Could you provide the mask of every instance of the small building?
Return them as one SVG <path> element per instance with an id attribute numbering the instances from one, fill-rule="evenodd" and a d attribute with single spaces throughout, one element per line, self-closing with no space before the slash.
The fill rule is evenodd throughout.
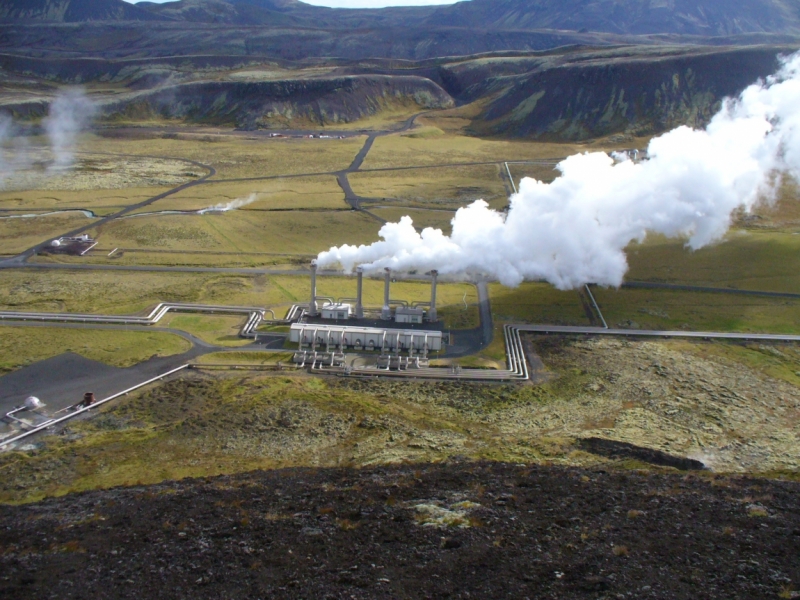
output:
<path id="1" fill-rule="evenodd" d="M 321 316 L 323 319 L 340 320 L 348 319 L 351 315 L 351 305 L 346 303 L 338 303 L 334 304 L 328 303 L 321 308 Z"/>
<path id="2" fill-rule="evenodd" d="M 51 241 L 45 251 L 51 254 L 67 254 L 77 256 L 83 256 L 97 245 L 98 241 L 84 234 L 73 237 L 61 237 Z"/>
<path id="3" fill-rule="evenodd" d="M 395 321 L 398 323 L 407 323 L 420 324 L 423 322 L 424 312 L 421 308 L 399 307 L 395 309 Z"/>

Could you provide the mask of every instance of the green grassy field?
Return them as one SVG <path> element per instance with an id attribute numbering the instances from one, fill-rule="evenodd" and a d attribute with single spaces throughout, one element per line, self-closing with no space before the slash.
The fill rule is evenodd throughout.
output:
<path id="1" fill-rule="evenodd" d="M 610 327 L 651 329 L 765 332 L 794 334 L 800 332 L 800 301 L 788 299 L 726 294 L 664 290 L 620 289 L 594 287 L 592 291 Z M 513 290 L 494 283 L 489 286 L 494 318 L 499 322 L 548 323 L 566 325 L 590 325 L 577 291 L 560 291 L 545 283 L 528 282 Z"/>
<path id="2" fill-rule="evenodd" d="M 413 169 L 394 171 L 371 171 L 355 173 L 349 176 L 352 187 L 360 195 L 371 198 L 385 198 L 410 206 L 453 209 L 468 204 L 477 199 L 485 199 L 492 207 L 502 208 L 507 202 L 507 194 L 501 178 L 500 166 L 495 165 L 477 165 L 473 166 Z"/>
<path id="3" fill-rule="evenodd" d="M 35 212 L 44 212 L 51 210 L 85 209 L 93 211 L 101 216 L 116 212 L 127 206 L 138 203 L 171 189 L 167 187 L 130 187 L 123 189 L 67 190 L 41 190 L 7 191 L 0 192 L 0 212 L 4 209 L 11 209 Z"/>
<path id="4" fill-rule="evenodd" d="M 332 210 L 349 208 L 344 199 L 344 194 L 333 176 L 318 176 L 244 182 L 211 182 L 193 187 L 169 196 L 133 213 L 137 213 L 164 210 L 198 210 L 222 204 L 226 204 L 238 199 L 246 199 L 252 194 L 256 194 L 256 200 L 245 207 L 249 210 L 326 209 Z"/>
<path id="5" fill-rule="evenodd" d="M 751 230 L 734 230 L 720 243 L 694 251 L 685 248 L 681 240 L 669 239 L 662 236 L 650 236 L 642 245 L 634 244 L 628 248 L 629 271 L 625 279 L 710 286 L 800 293 L 800 236 L 789 231 Z"/>
<path id="6" fill-rule="evenodd" d="M 118 248 L 110 258 L 108 254 L 117 247 L 104 247 L 99 245 L 82 257 L 52 254 L 40 254 L 30 260 L 31 263 L 53 263 L 71 265 L 90 264 L 168 266 L 220 267 L 293 269 L 306 267 L 317 254 L 303 255 L 299 254 L 283 255 L 275 253 L 252 253 L 230 252 L 165 250 L 154 248 Z"/>
<path id="7" fill-rule="evenodd" d="M 247 181 L 217 181 L 230 177 L 260 177 L 306 172 L 329 172 L 347 167 L 363 144 L 364 136 L 344 140 L 270 139 L 265 137 L 183 133 L 163 137 L 158 131 L 141 131 L 141 139 L 84 136 L 79 167 L 55 180 L 66 189 L 41 189 L 0 192 L 0 208 L 34 210 L 85 208 L 105 214 L 169 189 L 165 184 L 192 180 L 205 170 L 176 159 L 162 160 L 147 157 L 166 156 L 196 160 L 217 167 L 218 174 L 207 183 L 167 197 L 140 211 L 196 210 L 257 194 L 256 202 L 225 214 L 149 216 L 118 220 L 90 231 L 101 243 L 86 257 L 40 256 L 37 261 L 69 263 L 306 268 L 310 258 L 334 245 L 370 243 L 378 240 L 379 223 L 367 215 L 348 210 L 342 192 L 332 175 Z M 507 201 L 499 164 L 431 169 L 433 164 L 551 158 L 607 147 L 607 141 L 585 144 L 558 144 L 478 139 L 463 134 L 469 122 L 468 109 L 438 113 L 419 119 L 420 126 L 401 134 L 378 137 L 364 164 L 364 169 L 422 165 L 420 169 L 352 173 L 350 180 L 357 193 L 382 200 L 364 204 L 374 215 L 391 222 L 408 213 L 419 228 L 431 226 L 450 232 L 451 210 L 482 196 L 499 208 Z M 309 298 L 307 277 L 140 273 L 0 272 L 0 305 L 10 309 L 119 313 L 137 312 L 163 300 L 272 306 L 280 310 Z M 800 293 L 800 237 L 793 234 L 800 215 L 796 207 L 797 186 L 790 181 L 782 187 L 778 206 L 758 209 L 754 217 L 729 234 L 725 241 L 691 253 L 680 241 L 654 236 L 629 248 L 629 279 Z M 658 327 L 714 328 L 724 330 L 795 331 L 796 308 L 793 302 L 677 292 L 597 290 L 608 322 Z M 576 292 L 560 292 L 543 283 L 527 283 L 515 290 L 491 285 L 492 307 L 497 323 L 512 321 L 577 324 L 588 322 Z M 76 215 L 0 221 L 0 254 L 10 255 L 90 221 Z M 445 284 L 439 289 L 439 312 L 448 328 L 466 328 L 478 325 L 477 302 L 473 286 Z M 235 323 L 182 316 L 172 322 L 211 341 L 234 335 Z M 354 279 L 319 277 L 318 294 L 338 298 L 355 296 Z M 392 297 L 409 301 L 428 301 L 428 283 L 400 282 L 393 286 Z M 526 175 L 548 180 L 556 174 L 550 166 L 511 164 L 514 180 Z M 382 305 L 382 281 L 366 279 L 364 294 L 368 307 Z"/>
<path id="8" fill-rule="evenodd" d="M 73 230 L 92 222 L 92 220 L 79 213 L 68 213 L 64 215 L 51 215 L 43 217 L 31 218 L 0 219 L 0 254 L 16 254 L 47 240 L 59 236 L 65 232 Z"/>
<path id="9" fill-rule="evenodd" d="M 242 346 L 252 343 L 251 339 L 241 338 L 238 334 L 246 318 L 242 316 L 220 315 L 204 315 L 170 313 L 159 322 L 157 326 L 174 328 L 191 334 L 211 344 L 222 346 Z"/>
<path id="10" fill-rule="evenodd" d="M 212 164 L 217 170 L 216 179 L 248 177 L 258 177 L 316 172 L 331 172 L 346 168 L 363 145 L 365 137 L 359 136 L 343 139 L 278 139 L 259 136 L 217 136 L 177 134 L 166 139 L 156 132 L 151 139 L 128 139 L 93 137 L 86 140 L 83 149 L 93 152 L 110 152 L 133 155 L 162 156 L 190 159 L 206 164 Z"/>
<path id="11" fill-rule="evenodd" d="M 74 352 L 87 358 L 118 367 L 127 367 L 156 356 L 168 356 L 182 353 L 191 349 L 191 344 L 180 336 L 161 332 L 139 332 L 129 331 L 73 329 L 54 327 L 18 327 L 0 326 L 0 375 L 65 352 Z"/>
<path id="12" fill-rule="evenodd" d="M 23 310 L 129 314 L 146 309 L 161 301 L 176 301 L 252 305 L 291 302 L 266 276 L 247 277 L 212 274 L 127 272 L 48 272 L 45 277 L 38 271 L 6 270 L 0 272 L 0 305 L 7 310 Z"/>
<path id="13" fill-rule="evenodd" d="M 218 352 L 206 354 L 198 357 L 196 363 L 201 365 L 206 364 L 235 365 L 251 365 L 255 366 L 270 365 L 275 365 L 280 362 L 285 365 L 292 365 L 293 352 L 269 352 L 247 351 L 229 351 L 227 352 Z"/>
<path id="14" fill-rule="evenodd" d="M 425 228 L 432 227 L 443 231 L 448 236 L 451 232 L 451 222 L 455 215 L 455 211 L 449 211 L 440 209 L 430 210 L 414 208 L 377 206 L 379 207 L 369 208 L 369 212 L 389 222 L 397 222 L 404 216 L 411 216 L 415 228 L 420 231 Z"/>
<path id="15" fill-rule="evenodd" d="M 620 289 L 621 290 L 594 288 L 593 293 L 610 327 L 616 326 L 649 329 L 680 329 L 710 331 L 735 331 L 796 334 L 800 332 L 800 300 L 713 293 L 700 293 L 664 290 Z"/>
<path id="16" fill-rule="evenodd" d="M 520 141 L 489 140 L 448 133 L 443 135 L 415 137 L 415 131 L 377 138 L 363 165 L 363 169 L 409 166 L 421 166 L 467 162 L 499 162 L 509 160 L 522 160 L 558 157 L 565 157 L 587 148 L 583 145 L 575 144 L 535 143 Z"/>
<path id="17" fill-rule="evenodd" d="M 37 271 L 1 270 L 0 275 L 0 307 L 4 310 L 23 310 L 96 313 L 101 314 L 131 314 L 148 309 L 161 301 L 174 301 L 213 304 L 225 304 L 276 308 L 277 317 L 283 317 L 290 304 L 309 301 L 310 290 L 309 276 L 273 275 L 260 274 L 252 276 L 203 273 L 109 272 L 102 271 L 49 272 L 45 278 Z M 478 301 L 474 285 L 455 283 L 440 283 L 437 294 L 439 311 L 457 321 L 465 319 L 463 313 L 470 313 Z M 317 295 L 338 298 L 356 297 L 356 277 L 330 277 L 320 275 L 317 280 Z M 410 302 L 430 300 L 430 285 L 427 281 L 399 281 L 392 285 L 392 297 Z M 383 280 L 364 277 L 363 298 L 366 306 L 380 308 L 383 300 Z"/>
<path id="18" fill-rule="evenodd" d="M 499 322 L 547 323 L 565 325 L 588 325 L 589 322 L 576 291 L 561 291 L 546 283 L 534 282 L 525 282 L 517 288 L 509 288 L 496 283 L 488 285 L 494 319 Z"/>
<path id="19" fill-rule="evenodd" d="M 267 212 L 252 210 L 238 210 L 220 214 L 144 216 L 114 221 L 91 231 L 105 247 L 112 247 L 173 250 L 245 252 L 277 252 L 307 255 L 316 253 L 344 243 L 369 243 L 376 240 L 380 224 L 366 215 L 353 211 L 329 212 Z"/>
<path id="20" fill-rule="evenodd" d="M 516 186 L 519 187 L 520 180 L 525 177 L 530 177 L 546 183 L 552 182 L 560 173 L 552 166 L 546 165 L 524 164 L 509 164 L 508 167 L 514 180 Z"/>
<path id="21" fill-rule="evenodd" d="M 496 425 L 484 422 L 512 397 L 525 404 L 536 402 L 537 392 L 528 387 L 514 388 L 491 386 L 473 388 L 470 402 L 456 401 L 459 389 L 432 383 L 379 384 L 353 385 L 295 374 L 267 375 L 253 373 L 244 378 L 235 373 L 212 375 L 195 374 L 188 382 L 180 380 L 141 390 L 125 400 L 100 409 L 94 419 L 70 423 L 69 431 L 78 434 L 77 441 L 56 435 L 44 439 L 45 448 L 33 455 L 13 451 L 0 455 L 0 468 L 6 476 L 0 480 L 0 502 L 17 503 L 93 489 L 153 483 L 166 480 L 302 465 L 334 466 L 360 465 L 397 460 L 441 460 L 456 452 L 479 458 L 518 458 L 517 439 L 499 442 Z M 54 467 L 69 456 L 69 469 Z M 387 427 L 397 429 L 391 439 Z M 10 481 L 26 483 L 20 486 L 8 485 Z M 422 440 L 425 450 L 417 449 Z"/>

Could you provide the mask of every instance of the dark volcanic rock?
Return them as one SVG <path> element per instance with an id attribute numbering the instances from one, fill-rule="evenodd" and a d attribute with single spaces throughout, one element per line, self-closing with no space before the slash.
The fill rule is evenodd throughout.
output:
<path id="1" fill-rule="evenodd" d="M 714 51 L 660 56 L 604 56 L 599 52 L 597 59 L 535 68 L 523 74 L 488 78 L 468 92 L 483 97 L 494 97 L 481 117 L 490 133 L 522 137 L 549 137 L 578 140 L 625 131 L 641 136 L 683 125 L 703 127 L 719 108 L 722 97 L 738 95 L 748 85 L 775 72 L 779 67 L 779 53 L 790 54 L 792 48 L 767 48 L 723 49 Z"/>
<path id="2" fill-rule="evenodd" d="M 231 123 L 240 128 L 281 127 L 299 119 L 322 125 L 350 122 L 376 113 L 383 108 L 398 103 L 414 102 L 420 109 L 446 108 L 453 105 L 453 100 L 444 90 L 430 80 L 418 77 L 353 76 L 347 77 L 258 82 L 202 82 L 163 87 L 105 107 L 106 114 L 112 116 L 116 114 L 140 117 L 144 115 L 155 114 L 170 118 L 181 118 L 190 122 Z"/>
<path id="3" fill-rule="evenodd" d="M 789 594 L 800 577 L 800 516 L 797 483 L 735 478 L 456 462 L 366 469 L 293 469 L 78 494 L 25 506 L 0 506 L 0 597 L 5 598 L 490 598 L 772 598 Z"/>
<path id="4" fill-rule="evenodd" d="M 672 467 L 681 470 L 705 470 L 705 465 L 701 462 L 693 459 L 675 456 L 656 450 L 642 447 L 628 443 L 593 437 L 578 440 L 578 447 L 588 452 L 611 458 L 624 458 L 633 459 L 656 465 Z"/>

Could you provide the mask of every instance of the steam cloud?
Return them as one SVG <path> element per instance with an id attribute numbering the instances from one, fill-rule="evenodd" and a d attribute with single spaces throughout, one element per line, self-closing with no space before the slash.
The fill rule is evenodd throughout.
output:
<path id="1" fill-rule="evenodd" d="M 318 255 L 319 266 L 339 263 L 348 271 L 358 264 L 368 272 L 388 267 L 397 271 L 438 269 L 441 274 L 483 274 L 497 279 L 504 285 L 515 286 L 527 279 L 544 279 L 561 289 L 571 289 L 590 282 L 619 287 L 628 268 L 624 249 L 631 241 L 643 241 L 649 231 L 688 238 L 687 246 L 694 250 L 721 239 L 729 227 L 734 210 L 749 210 L 760 200 L 773 201 L 783 173 L 800 176 L 800 52 L 782 60 L 780 72 L 748 87 L 737 99 L 727 99 L 704 131 L 682 126 L 650 141 L 646 159 L 636 163 L 624 155 L 598 152 L 571 156 L 556 166 L 561 174 L 550 185 L 527 177 L 521 181 L 519 192 L 511 197 L 508 215 L 490 209 L 482 199 L 458 210 L 452 222 L 452 235 L 445 236 L 440 229 L 427 228 L 418 234 L 409 216 L 383 226 L 379 234 L 382 240 L 369 245 L 335 247 Z"/>
<path id="2" fill-rule="evenodd" d="M 245 198 L 238 198 L 230 202 L 217 204 L 213 206 L 199 210 L 197 214 L 205 214 L 211 212 L 228 212 L 226 211 L 237 209 L 250 204 L 254 202 L 258 199 L 259 195 L 254 192 Z"/>
<path id="3" fill-rule="evenodd" d="M 12 136 L 13 123 L 10 117 L 4 115 L 0 115 L 0 178 L 4 179 L 9 174 L 13 172 L 14 168 L 13 163 L 6 157 L 5 146 L 7 142 Z"/>
<path id="4" fill-rule="evenodd" d="M 74 161 L 74 152 L 77 136 L 89 126 L 96 113 L 96 106 L 79 88 L 60 92 L 50 105 L 49 112 L 43 123 L 53 155 L 53 161 L 48 169 L 50 173 L 70 167 Z M 0 188 L 7 177 L 21 170 L 29 168 L 34 161 L 27 139 L 19 135 L 19 129 L 9 116 L 0 114 Z"/>
<path id="5" fill-rule="evenodd" d="M 77 136 L 89 125 L 96 113 L 96 107 L 80 89 L 71 89 L 60 92 L 50 106 L 48 116 L 44 119 L 44 124 L 54 157 L 53 168 L 60 169 L 70 167 L 74 161 L 74 149 Z"/>
<path id="6" fill-rule="evenodd" d="M 6 178 L 12 175 L 17 171 L 29 167 L 32 162 L 27 142 L 25 138 L 17 136 L 17 128 L 12 119 L 6 115 L 0 115 L 0 188 Z"/>

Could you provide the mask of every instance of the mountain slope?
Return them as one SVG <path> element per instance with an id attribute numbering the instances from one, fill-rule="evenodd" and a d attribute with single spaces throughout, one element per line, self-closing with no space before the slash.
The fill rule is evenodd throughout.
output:
<path id="1" fill-rule="evenodd" d="M 140 2 L 137 6 L 156 15 L 174 20 L 202 23 L 241 25 L 294 26 L 308 27 L 313 25 L 312 21 L 301 16 L 293 16 L 290 8 L 277 6 L 270 2 L 232 2 L 225 0 L 181 0 L 161 4 L 150 2 Z"/>
<path id="2" fill-rule="evenodd" d="M 70 23 L 70 22 L 114 21 L 149 21 L 162 20 L 166 18 L 121 0 L 0 0 L 0 20 L 7 21 L 25 20 Z"/>
<path id="3" fill-rule="evenodd" d="M 181 119 L 186 122 L 233 125 L 242 129 L 276 128 L 335 125 L 352 122 L 402 105 L 412 111 L 453 107 L 453 100 L 444 90 L 429 79 L 405 76 L 352 76 L 343 77 L 251 82 L 201 82 L 162 87 L 128 96 L 121 100 L 105 105 L 102 110 L 107 117 L 129 119 L 157 116 L 172 119 Z"/>
<path id="4" fill-rule="evenodd" d="M 721 36 L 755 33 L 800 34 L 800 2 L 796 0 L 624 0 L 469 0 L 446 6 L 398 7 L 379 9 L 334 9 L 309 5 L 297 0 L 181 0 L 160 4 L 149 2 L 132 5 L 119 0 L 0 0 L 0 18 L 7 21 L 23 19 L 60 22 L 146 20 L 171 20 L 215 24 L 230 24 L 252 26 L 290 26 L 343 30 L 374 28 L 411 28 L 418 32 L 449 28 L 490 31 L 518 31 L 547 30 L 587 31 L 629 35 L 666 34 Z"/>
<path id="5" fill-rule="evenodd" d="M 661 33 L 703 35 L 727 35 L 759 32 L 800 33 L 800 3 L 794 0 L 526 0 L 472 0 L 440 8 L 426 21 L 427 25 L 495 29 L 539 29 L 543 28 L 596 31 L 624 34 L 646 34 Z"/>
<path id="6" fill-rule="evenodd" d="M 616 56 L 614 51 L 598 52 L 558 64 L 531 65 L 527 72 L 503 74 L 503 65 L 477 65 L 471 69 L 466 65 L 454 69 L 453 78 L 460 79 L 464 88 L 460 99 L 488 99 L 482 111 L 471 127 L 477 133 L 516 137 L 568 140 L 583 140 L 615 133 L 646 135 L 668 130 L 680 125 L 703 127 L 718 109 L 722 98 L 736 95 L 751 83 L 772 73 L 778 68 L 780 48 L 763 48 L 684 51 L 664 56 L 648 56 L 645 52 Z"/>

